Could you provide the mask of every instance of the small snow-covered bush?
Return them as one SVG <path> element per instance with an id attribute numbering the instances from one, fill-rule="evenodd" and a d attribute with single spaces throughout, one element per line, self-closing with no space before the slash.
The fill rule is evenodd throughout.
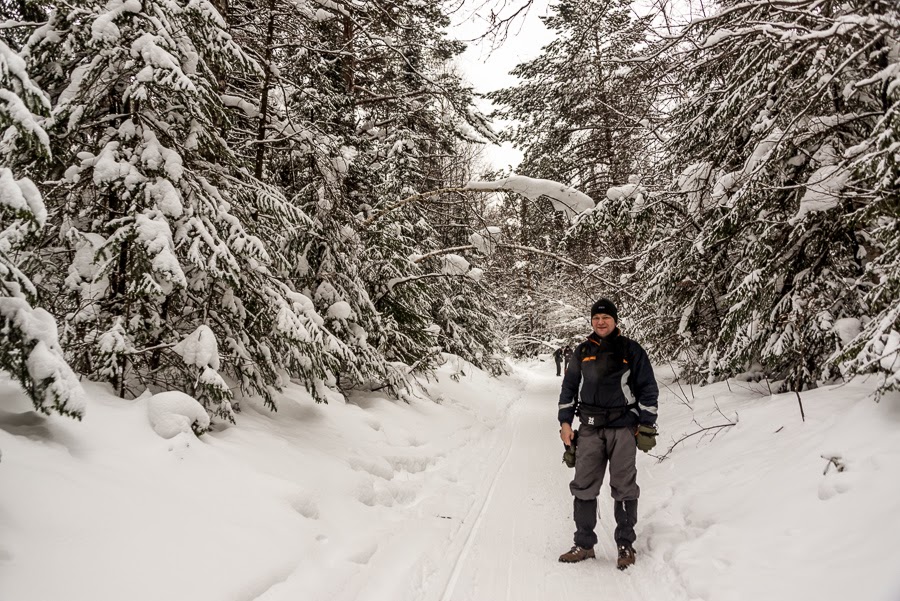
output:
<path id="1" fill-rule="evenodd" d="M 210 424 L 210 418 L 203 406 L 193 397 L 178 391 L 170 391 L 153 395 L 148 402 L 148 415 L 151 426 L 158 435 L 166 439 L 170 439 L 183 432 L 192 432 L 198 436 L 208 431 Z"/>

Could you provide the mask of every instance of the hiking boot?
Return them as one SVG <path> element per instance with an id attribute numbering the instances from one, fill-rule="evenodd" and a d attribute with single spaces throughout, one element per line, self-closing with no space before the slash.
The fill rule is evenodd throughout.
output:
<path id="1" fill-rule="evenodd" d="M 574 563 L 582 561 L 589 558 L 595 558 L 595 554 L 593 548 L 583 548 L 576 545 L 572 547 L 569 551 L 563 554 L 559 558 L 559 562 L 570 563 Z"/>
<path id="2" fill-rule="evenodd" d="M 622 546 L 618 547 L 617 569 L 624 570 L 635 563 L 635 551 L 631 546 Z"/>

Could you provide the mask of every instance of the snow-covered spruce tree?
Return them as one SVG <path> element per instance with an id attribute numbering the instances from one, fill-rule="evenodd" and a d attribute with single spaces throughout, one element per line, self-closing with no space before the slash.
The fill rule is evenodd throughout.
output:
<path id="1" fill-rule="evenodd" d="M 657 265 L 648 300 L 661 311 L 680 316 L 678 330 L 703 357 L 695 372 L 713 378 L 756 369 L 783 382 L 785 388 L 799 390 L 823 377 L 827 360 L 841 342 L 834 322 L 863 314 L 864 264 L 871 245 L 866 222 L 853 217 L 871 181 L 854 177 L 847 165 L 859 144 L 871 138 L 884 108 L 873 81 L 882 68 L 877 47 L 885 42 L 885 32 L 878 26 L 888 8 L 883 2 L 820 3 L 813 1 L 783 4 L 760 1 L 723 3 L 718 14 L 690 25 L 682 38 L 679 79 L 691 90 L 673 112 L 670 124 L 672 171 L 680 174 L 671 191 L 681 198 L 682 210 L 670 212 L 675 228 L 693 235 L 667 248 Z"/>
<path id="2" fill-rule="evenodd" d="M 111 382 L 123 396 L 144 387 L 178 388 L 197 396 L 212 414 L 232 420 L 232 389 L 222 376 L 233 377 L 243 392 L 258 394 L 274 408 L 273 396 L 288 376 L 300 378 L 319 400 L 322 383 L 333 371 L 342 346 L 327 333 L 309 298 L 288 286 L 278 275 L 288 261 L 281 244 L 286 233 L 308 227 L 310 222 L 275 189 L 258 181 L 240 164 L 226 142 L 231 117 L 222 84 L 236 73 L 252 71 L 255 66 L 232 40 L 218 11 L 206 0 L 148 2 L 113 0 L 84 2 L 58 9 L 28 42 L 31 67 L 54 100 L 52 139 L 56 180 L 47 193 L 60 222 L 53 233 L 74 255 L 65 280 L 50 272 L 45 283 L 60 299 L 57 310 L 65 314 L 67 350 L 81 372 Z"/>
<path id="3" fill-rule="evenodd" d="M 567 219 L 563 214 L 554 212 L 551 202 L 544 197 L 534 201 L 522 195 L 511 193 L 499 193 L 484 218 L 486 223 L 496 224 L 499 231 L 497 238 L 504 243 L 523 248 L 532 248 L 543 252 L 530 252 L 503 247 L 491 253 L 478 265 L 485 270 L 484 282 L 500 281 L 503 285 L 493 288 L 492 296 L 498 321 L 497 325 L 507 351 L 517 357 L 532 357 L 551 348 L 554 340 L 583 334 L 585 322 L 568 323 L 579 314 L 573 308 L 583 305 L 588 293 L 570 275 L 569 269 L 556 258 L 565 255 L 559 248 L 558 241 Z"/>
<path id="4" fill-rule="evenodd" d="M 48 98 L 29 78 L 24 61 L 0 38 L 0 370 L 6 371 L 23 386 L 37 410 L 47 414 L 53 411 L 80 419 L 84 408 L 84 393 L 77 378 L 63 357 L 57 336 L 57 325 L 53 316 L 37 304 L 37 290 L 23 269 L 24 263 L 32 256 L 37 239 L 36 233 L 46 224 L 47 212 L 39 191 L 28 177 L 17 177 L 17 173 L 28 171 L 40 160 L 46 160 L 49 153 L 48 137 L 40 123 L 51 107 Z"/>
<path id="5" fill-rule="evenodd" d="M 880 102 L 881 111 L 867 139 L 855 149 L 851 167 L 855 168 L 856 180 L 870 184 L 858 193 L 864 207 L 849 217 L 869 224 L 867 243 L 873 248 L 866 253 L 872 259 L 865 264 L 867 285 L 863 299 L 865 314 L 862 321 L 844 320 L 842 333 L 849 336 L 861 327 L 861 331 L 833 360 L 847 373 L 878 373 L 882 377 L 879 393 L 900 389 L 900 159 L 896 150 L 900 144 L 900 32 L 900 13 L 896 6 L 884 4 L 883 11 L 867 20 L 863 25 L 872 30 L 872 48 L 869 58 L 881 69 L 874 75 L 854 85 Z"/>
<path id="6" fill-rule="evenodd" d="M 438 342 L 443 350 L 461 357 L 495 376 L 506 372 L 505 364 L 496 351 L 499 341 L 503 336 L 492 305 L 493 295 L 482 281 L 484 271 L 479 268 L 472 268 L 464 258 L 454 255 L 444 256 L 441 271 L 451 277 L 441 279 L 445 292 L 431 312 L 436 316 L 435 323 L 439 328 Z"/>
<path id="7" fill-rule="evenodd" d="M 292 7 L 272 2 L 280 18 L 270 28 L 257 26 L 258 36 L 241 33 L 241 39 L 272 37 L 274 43 L 255 51 L 261 61 L 266 47 L 275 47 L 265 58 L 277 67 L 277 87 L 269 97 L 268 136 L 253 141 L 257 150 L 261 139 L 271 150 L 266 158 L 266 178 L 284 187 L 292 199 L 314 219 L 316 226 L 291 240 L 291 253 L 297 260 L 292 276 L 312 296 L 322 314 L 344 315 L 330 325 L 356 356 L 341 379 L 342 385 L 383 381 L 399 387 L 397 361 L 421 370 L 434 367 L 440 349 L 429 329 L 435 318 L 429 311 L 446 292 L 433 278 L 418 278 L 422 270 L 407 257 L 439 246 L 421 206 L 392 211 L 373 221 L 367 220 L 405 196 L 441 187 L 441 159 L 453 151 L 453 143 L 481 124 L 471 111 L 471 94 L 456 77 L 443 71 L 443 65 L 460 47 L 443 39 L 441 29 L 446 20 L 439 7 L 416 2 L 353 4 L 319 7 L 311 14 L 300 4 Z M 235 34 L 258 14 L 248 10 L 248 19 L 237 19 Z M 488 311 L 473 314 L 473 321 L 489 319 Z M 336 302 L 346 310 L 329 311 Z M 391 290 L 392 281 L 405 283 Z"/>
<path id="8" fill-rule="evenodd" d="M 610 187 L 593 208 L 579 214 L 562 236 L 561 247 L 571 256 L 579 258 L 582 265 L 579 278 L 589 297 L 605 296 L 616 302 L 623 320 L 620 325 L 629 335 L 645 341 L 654 351 L 665 346 L 663 341 L 656 337 L 656 327 L 660 321 L 671 321 L 672 315 L 654 315 L 651 307 L 641 301 L 648 285 L 648 279 L 654 259 L 664 259 L 665 249 L 675 236 L 666 226 L 661 227 L 661 215 L 666 208 L 659 195 L 640 183 L 638 177 L 632 175 L 631 182 L 623 185 Z M 651 180 L 659 175 L 651 174 Z"/>
<path id="9" fill-rule="evenodd" d="M 644 163 L 651 161 L 645 125 L 655 118 L 654 99 L 659 94 L 657 82 L 651 81 L 655 61 L 631 61 L 646 44 L 649 23 L 636 17 L 629 0 L 563 0 L 553 6 L 551 15 L 543 18 L 545 26 L 557 35 L 535 59 L 519 65 L 511 72 L 522 80 L 515 86 L 488 95 L 500 106 L 496 116 L 517 122 L 505 136 L 525 153 L 518 169 L 521 173 L 562 182 L 575 187 L 594 198 L 602 198 L 609 186 L 627 183 L 629 175 L 645 171 Z"/>
<path id="10" fill-rule="evenodd" d="M 463 50 L 461 44 L 446 39 L 444 29 L 450 23 L 439 4 L 411 2 L 398 4 L 395 17 L 373 19 L 366 35 L 393 41 L 388 48 L 368 44 L 361 52 L 359 60 L 370 68 L 359 72 L 354 88 L 358 113 L 362 118 L 359 164 L 369 176 L 366 185 L 356 188 L 356 197 L 382 212 L 398 201 L 411 195 L 465 183 L 451 180 L 446 163 L 458 157 L 464 141 L 483 141 L 493 135 L 472 106 L 472 92 L 446 63 Z M 493 312 L 487 309 L 488 298 L 476 292 L 478 283 L 468 277 L 443 273 L 440 264 L 411 264 L 408 256 L 433 252 L 455 242 L 446 232 L 452 228 L 462 237 L 470 235 L 473 222 L 450 217 L 460 198 L 437 194 L 388 212 L 366 230 L 366 246 L 380 249 L 380 263 L 366 265 L 372 295 L 381 299 L 379 308 L 400 327 L 399 336 L 419 345 L 417 364 L 426 368 L 433 360 L 435 341 L 427 332 L 433 323 L 442 328 L 437 336 L 437 348 L 457 354 L 480 367 L 496 372 Z M 470 302 L 458 304 L 450 321 L 446 308 L 447 299 L 465 295 Z M 385 284 L 402 279 L 404 284 L 388 291 Z M 464 331 L 474 333 L 461 345 Z M 423 267 L 427 277 L 417 277 Z M 428 302 L 411 301 L 418 296 Z"/>
<path id="11" fill-rule="evenodd" d="M 340 57 L 345 33 L 341 11 L 296 3 L 272 1 L 259 10 L 255 3 L 233 2 L 230 13 L 233 32 L 263 68 L 257 79 L 235 80 L 231 93 L 247 109 L 248 125 L 235 129 L 236 146 L 253 149 L 249 158 L 256 172 L 269 183 L 283 189 L 295 206 L 301 207 L 310 215 L 310 226 L 285 233 L 282 251 L 291 258 L 281 275 L 310 297 L 329 329 L 344 344 L 337 378 L 341 388 L 380 387 L 402 395 L 407 387 L 406 370 L 391 361 L 379 341 L 384 337 L 386 324 L 371 301 L 360 273 L 367 252 L 356 231 L 358 206 L 347 201 L 348 174 L 357 152 L 356 121 L 352 97 L 347 91 Z"/>
<path id="12" fill-rule="evenodd" d="M 527 200 L 520 198 L 519 237 L 531 244 L 576 262 L 581 268 L 564 267 L 545 258 L 529 257 L 527 265 L 534 270 L 547 298 L 572 306 L 584 306 L 601 295 L 615 298 L 633 318 L 644 312 L 641 303 L 625 306 L 642 287 L 644 271 L 636 269 L 637 254 L 646 247 L 646 229 L 653 216 L 642 204 L 648 192 L 638 193 L 638 182 L 629 184 L 637 173 L 649 180 L 659 144 L 647 128 L 659 119 L 657 106 L 661 93 L 662 59 L 633 60 L 647 48 L 648 20 L 636 17 L 630 2 L 602 2 L 594 0 L 568 0 L 555 5 L 545 24 L 558 35 L 535 59 L 518 66 L 513 72 L 523 80 L 517 85 L 490 95 L 500 105 L 499 116 L 519 121 L 507 137 L 526 153 L 519 170 L 532 176 L 555 180 L 574 186 L 597 200 L 597 207 L 571 222 L 560 215 L 549 220 L 549 203 L 542 202 L 531 208 Z M 586 328 L 580 312 L 566 332 Z M 532 298 L 534 291 L 527 289 L 513 298 Z M 610 186 L 620 186 L 614 196 L 606 199 Z"/>

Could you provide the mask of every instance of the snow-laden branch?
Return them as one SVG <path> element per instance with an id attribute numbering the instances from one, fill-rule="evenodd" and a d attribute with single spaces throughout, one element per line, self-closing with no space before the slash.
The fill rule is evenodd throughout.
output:
<path id="1" fill-rule="evenodd" d="M 511 250 L 515 250 L 545 256 L 574 269 L 585 270 L 587 266 L 571 261 L 552 252 L 532 247 L 508 243 L 494 242 L 496 247 Z M 426 254 L 411 259 L 413 263 L 420 263 L 427 259 L 464 250 L 477 250 L 477 246 L 473 244 L 436 250 Z M 602 282 L 607 288 L 615 290 L 620 295 L 629 297 L 633 300 L 638 300 L 634 295 L 624 288 L 612 281 L 604 279 L 594 269 L 588 269 L 585 274 Z M 415 278 L 407 278 L 402 283 L 415 280 Z"/>
<path id="2" fill-rule="evenodd" d="M 563 212 L 570 217 L 595 207 L 594 201 L 581 191 L 561 183 L 550 180 L 515 175 L 503 179 L 492 181 L 471 181 L 462 187 L 443 188 L 415 194 L 401 200 L 373 214 L 363 222 L 362 227 L 366 228 L 381 217 L 395 210 L 413 202 L 446 193 L 460 193 L 473 191 L 482 192 L 498 192 L 509 191 L 521 194 L 534 201 L 543 196 L 550 198 L 555 210 Z"/>
<path id="3" fill-rule="evenodd" d="M 381 210 L 374 213 L 362 223 L 362 229 L 367 228 L 375 221 L 387 214 L 406 205 L 419 200 L 446 193 L 463 192 L 467 190 L 466 188 L 454 187 L 452 188 L 443 188 L 414 194 L 393 204 Z"/>
<path id="4" fill-rule="evenodd" d="M 570 217 L 594 207 L 595 203 L 591 198 L 579 190 L 551 180 L 530 178 L 525 176 L 514 175 L 507 178 L 488 182 L 470 181 L 463 189 L 483 191 L 512 191 L 523 195 L 532 200 L 536 200 L 543 195 L 550 198 L 555 210 L 566 213 Z"/>
<path id="5" fill-rule="evenodd" d="M 378 305 L 378 303 L 393 292 L 395 288 L 406 284 L 428 279 L 441 278 L 468 277 L 467 274 L 436 272 L 413 276 L 409 276 L 401 278 L 395 278 L 389 281 L 384 292 L 374 299 L 373 304 Z"/>

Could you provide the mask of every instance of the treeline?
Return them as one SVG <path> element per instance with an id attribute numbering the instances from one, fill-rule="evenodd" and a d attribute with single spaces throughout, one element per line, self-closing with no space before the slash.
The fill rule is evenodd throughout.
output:
<path id="1" fill-rule="evenodd" d="M 0 366 L 24 385 L 38 410 L 79 416 L 84 404 L 75 374 L 111 384 L 122 397 L 165 389 L 185 390 L 221 419 L 233 420 L 236 397 L 259 394 L 274 409 L 276 394 L 289 380 L 301 383 L 319 400 L 327 387 L 383 389 L 401 397 L 409 392 L 411 374 L 435 368 L 443 351 L 454 353 L 495 374 L 503 370 L 490 292 L 464 258 L 434 251 L 464 245 L 474 229 L 484 227 L 471 203 L 445 196 L 386 210 L 408 195 L 458 185 L 471 178 L 471 143 L 493 136 L 473 106 L 473 93 L 450 65 L 463 46 L 445 36 L 449 21 L 440 4 L 415 0 L 80 0 L 76 2 L 23 0 L 0 3 Z"/>
<path id="2" fill-rule="evenodd" d="M 654 10 L 625 0 L 560 0 L 544 21 L 556 37 L 538 57 L 516 68 L 520 84 L 493 94 L 500 116 L 521 123 L 504 135 L 526 152 L 519 172 L 572 184 L 598 200 L 597 207 L 570 223 L 532 222 L 526 236 L 547 240 L 547 248 L 567 255 L 582 267 L 561 270 L 544 265 L 544 275 L 528 282 L 529 295 L 582 311 L 599 290 L 621 301 L 630 332 L 652 346 L 659 357 L 680 360 L 694 382 L 739 375 L 783 381 L 782 389 L 800 390 L 821 381 L 861 373 L 876 374 L 882 392 L 900 387 L 900 14 L 896 3 L 883 0 L 722 1 L 680 16 L 671 11 L 694 6 L 656 3 Z M 542 327 L 570 332 L 572 310 L 556 315 Z"/>

